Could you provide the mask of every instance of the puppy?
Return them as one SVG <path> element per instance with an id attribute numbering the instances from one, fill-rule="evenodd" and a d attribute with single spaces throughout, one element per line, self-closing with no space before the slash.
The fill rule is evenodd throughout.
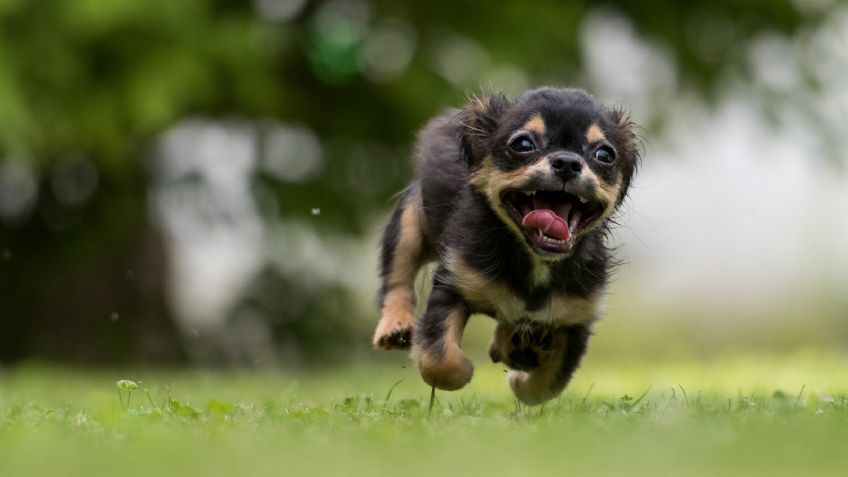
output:
<path id="1" fill-rule="evenodd" d="M 473 366 L 460 349 L 464 329 L 470 314 L 486 314 L 498 322 L 490 352 L 491 359 L 510 367 L 509 384 L 519 401 L 537 405 L 562 393 L 585 352 L 593 323 L 598 319 L 612 258 L 606 243 L 611 218 L 625 198 L 639 160 L 634 127 L 625 112 L 604 107 L 582 90 L 542 88 L 526 92 L 513 102 L 499 94 L 472 98 L 464 110 L 449 110 L 429 122 L 419 134 L 415 150 L 416 178 L 401 194 L 383 236 L 381 259 L 380 320 L 373 339 L 374 346 L 387 349 L 411 349 L 424 381 L 443 390 L 457 390 L 472 378 Z M 438 262 L 424 315 L 416 321 L 413 282 L 420 267 L 430 261 Z"/>

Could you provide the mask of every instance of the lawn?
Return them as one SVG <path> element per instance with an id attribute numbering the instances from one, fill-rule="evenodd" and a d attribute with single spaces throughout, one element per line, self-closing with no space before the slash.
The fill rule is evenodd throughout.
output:
<path id="1" fill-rule="evenodd" d="M 61 476 L 260 475 L 685 475 L 846 475 L 848 465 L 848 354 L 816 351 L 777 355 L 729 355 L 708 359 L 666 359 L 653 362 L 614 358 L 588 359 L 563 397 L 540 408 L 520 407 L 507 391 L 502 368 L 480 360 L 473 383 L 459 393 L 438 392 L 430 410 L 430 390 L 418 379 L 416 370 L 399 356 L 390 364 L 353 364 L 345 368 L 306 372 L 227 372 L 160 370 L 87 371 L 32 364 L 0 372 L 0 476 L 29 475 Z M 121 379 L 133 380 L 139 386 L 130 395 L 116 384 Z"/>

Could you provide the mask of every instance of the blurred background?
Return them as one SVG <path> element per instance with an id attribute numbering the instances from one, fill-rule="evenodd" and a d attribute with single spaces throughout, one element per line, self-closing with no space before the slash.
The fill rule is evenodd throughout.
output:
<path id="1" fill-rule="evenodd" d="M 605 103 L 626 107 L 642 128 L 645 161 L 614 237 L 625 265 L 618 271 L 590 357 L 716 356 L 726 352 L 778 352 L 811 348 L 845 349 L 848 339 L 848 134 L 848 3 L 832 0 L 519 2 L 335 0 L 240 0 L 0 0 L 0 363 L 40 360 L 89 365 L 140 364 L 297 367 L 355 360 L 405 360 L 400 354 L 372 352 L 369 339 L 376 321 L 376 244 L 394 196 L 410 178 L 409 150 L 416 129 L 444 107 L 461 106 L 468 91 L 502 91 L 511 96 L 540 85 L 584 87 Z M 492 320 L 472 319 L 467 346 L 483 357 Z"/>

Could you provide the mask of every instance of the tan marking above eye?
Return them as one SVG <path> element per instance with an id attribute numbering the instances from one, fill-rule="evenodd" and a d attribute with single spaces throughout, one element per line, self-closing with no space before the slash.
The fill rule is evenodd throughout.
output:
<path id="1" fill-rule="evenodd" d="M 598 124 L 594 123 L 590 125 L 586 132 L 586 138 L 588 143 L 591 144 L 603 141 L 605 139 L 605 135 L 603 130 Z"/>
<path id="2" fill-rule="evenodd" d="M 540 114 L 537 113 L 532 115 L 528 121 L 524 124 L 523 129 L 534 133 L 541 137 L 545 134 L 546 130 L 546 125 L 544 120 Z"/>

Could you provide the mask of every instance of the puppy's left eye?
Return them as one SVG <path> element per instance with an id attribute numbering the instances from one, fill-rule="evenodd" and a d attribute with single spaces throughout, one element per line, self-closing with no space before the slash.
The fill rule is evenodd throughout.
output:
<path id="1" fill-rule="evenodd" d="M 511 140 L 509 144 L 509 148 L 513 151 L 519 153 L 526 153 L 533 152 L 536 148 L 534 143 L 530 137 L 526 134 L 522 134 Z"/>
<path id="2" fill-rule="evenodd" d="M 604 164 L 612 164 L 615 160 L 615 151 L 611 147 L 607 146 L 601 146 L 596 150 L 594 155 L 594 159 Z"/>

